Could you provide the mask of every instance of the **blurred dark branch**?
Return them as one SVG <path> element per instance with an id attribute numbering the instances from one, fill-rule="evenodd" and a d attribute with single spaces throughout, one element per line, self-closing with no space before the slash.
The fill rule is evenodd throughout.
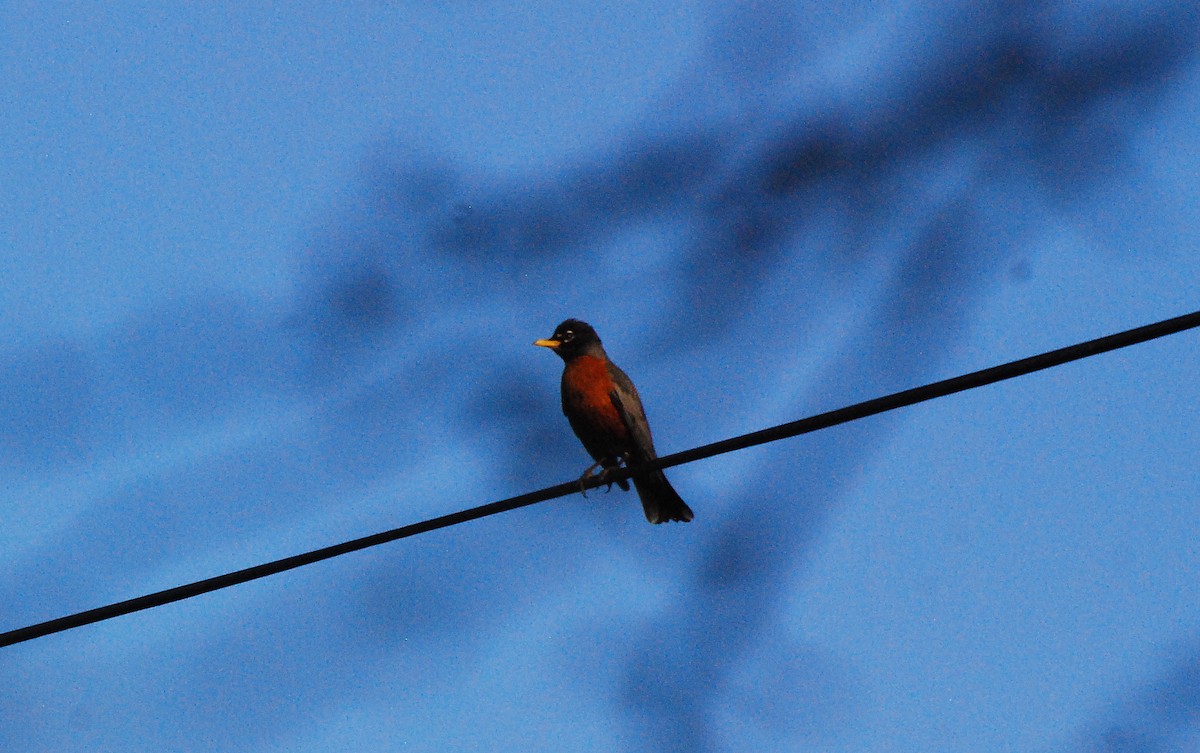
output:
<path id="1" fill-rule="evenodd" d="M 1100 731 L 1082 745 L 1081 749 L 1087 753 L 1177 753 L 1194 750 L 1200 739 L 1200 654 L 1194 650 L 1190 654 L 1182 657 L 1160 679 L 1141 691 L 1131 693 L 1132 697 L 1123 703 L 1117 703 L 1112 720 L 1099 724 Z"/>
<path id="2" fill-rule="evenodd" d="M 589 164 L 568 168 L 536 185 L 511 184 L 477 193 L 442 176 L 435 182 L 443 200 L 431 200 L 427 170 L 400 176 L 397 191 L 419 198 L 435 253 L 473 265 L 501 260 L 524 270 L 535 269 L 547 259 L 595 244 L 622 227 L 670 216 L 688 228 L 675 263 L 690 282 L 688 300 L 704 300 L 707 310 L 692 311 L 702 326 L 715 327 L 752 295 L 787 246 L 819 214 L 836 210 L 849 224 L 848 247 L 863 247 L 891 224 L 897 207 L 897 172 L 957 143 L 986 153 L 997 178 L 1038 186 L 1052 203 L 1069 201 L 1088 190 L 1089 182 L 1115 165 L 1136 135 L 1136 118 L 1113 118 L 1112 107 L 1140 112 L 1157 99 L 1179 69 L 1196 55 L 1198 10 L 1192 3 L 1164 3 L 1105 19 L 1106 31 L 1081 42 L 1056 26 L 1044 3 L 1004 3 L 964 16 L 962 41 L 912 71 L 900 71 L 887 100 L 855 111 L 794 112 L 791 116 L 759 123 L 753 111 L 734 123 L 717 119 L 676 132 L 634 133 L 618 147 Z"/>

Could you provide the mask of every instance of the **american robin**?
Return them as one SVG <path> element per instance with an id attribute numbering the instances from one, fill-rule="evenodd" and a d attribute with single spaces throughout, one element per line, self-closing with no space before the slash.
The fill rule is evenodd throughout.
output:
<path id="1" fill-rule="evenodd" d="M 637 391 L 626 374 L 610 361 L 595 330 L 586 323 L 573 318 L 560 323 L 551 338 L 534 341 L 534 345 L 551 348 L 565 363 L 561 383 L 562 408 L 573 430 L 595 462 L 581 476 L 581 483 L 590 477 L 597 466 L 602 466 L 601 480 L 623 462 L 629 465 L 641 464 L 656 458 L 649 426 Z M 693 520 L 693 512 L 674 490 L 660 469 L 652 472 L 633 476 L 632 480 L 649 522 L 658 524 L 669 520 L 687 522 Z M 630 487 L 624 479 L 616 482 L 625 491 Z"/>

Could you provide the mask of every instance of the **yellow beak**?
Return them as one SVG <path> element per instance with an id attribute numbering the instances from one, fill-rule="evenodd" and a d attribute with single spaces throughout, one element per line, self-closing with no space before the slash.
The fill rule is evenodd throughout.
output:
<path id="1" fill-rule="evenodd" d="M 560 341 L 549 339 L 539 339 L 532 344 L 536 346 L 547 347 L 553 349 L 561 345 Z"/>

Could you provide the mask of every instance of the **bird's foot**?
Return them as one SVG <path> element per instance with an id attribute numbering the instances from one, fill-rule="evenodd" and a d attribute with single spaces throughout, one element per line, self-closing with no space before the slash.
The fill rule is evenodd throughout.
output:
<path id="1" fill-rule="evenodd" d="M 608 466 L 603 469 L 599 475 L 599 481 L 606 484 L 605 491 L 606 493 L 610 492 L 614 482 L 608 479 L 611 473 L 619 469 L 619 466 Z"/>
<path id="2" fill-rule="evenodd" d="M 618 459 L 618 464 L 613 468 L 616 469 L 622 466 L 628 467 L 630 460 L 630 453 L 625 451 Z M 629 491 L 629 479 L 621 479 L 614 482 L 624 491 Z"/>
<path id="3" fill-rule="evenodd" d="M 622 463 L 628 463 L 629 453 L 625 453 L 610 464 L 606 464 L 602 461 L 598 461 L 587 468 L 579 479 L 581 493 L 586 499 L 586 483 L 598 474 L 593 473 L 597 467 L 604 466 L 599 475 L 599 482 L 605 485 L 605 493 L 610 492 L 614 483 L 618 484 L 622 489 L 628 490 L 628 483 L 623 480 L 608 480 L 609 475 L 620 469 Z"/>
<path id="4" fill-rule="evenodd" d="M 580 492 L 585 499 L 587 497 L 586 490 L 586 482 L 594 476 L 594 470 L 598 467 L 602 465 L 600 462 L 595 462 L 584 471 L 579 480 Z"/>
<path id="5" fill-rule="evenodd" d="M 622 465 L 627 465 L 630 457 L 628 451 L 615 459 L 615 462 L 610 465 L 606 465 L 599 475 L 601 483 L 606 483 L 605 493 L 610 492 L 614 482 L 624 490 L 628 490 L 628 482 L 624 479 L 613 481 L 608 478 L 613 473 L 620 470 Z"/>

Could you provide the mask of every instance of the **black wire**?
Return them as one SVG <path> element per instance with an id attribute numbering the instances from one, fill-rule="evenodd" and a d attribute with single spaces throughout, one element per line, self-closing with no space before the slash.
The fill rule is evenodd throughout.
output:
<path id="1" fill-rule="evenodd" d="M 1200 310 L 1191 313 L 952 378 L 884 396 L 814 416 L 666 456 L 647 467 L 669 467 L 811 432 L 963 391 L 991 384 L 1195 328 L 1200 326 Z M 619 475 L 614 473 L 609 476 L 615 480 Z"/>
<path id="2" fill-rule="evenodd" d="M 973 388 L 983 386 L 1176 333 L 1200 326 L 1199 311 L 978 371 L 855 404 L 818 415 L 662 457 L 653 462 L 611 473 L 608 480 L 615 481 L 649 469 L 670 467 L 811 432 Z M 51 634 L 178 601 L 283 572 L 370 547 L 568 495 L 580 491 L 580 482 L 573 481 L 271 562 L 1 633 L 0 648 Z M 584 485 L 589 488 L 601 485 L 595 477 Z"/>

